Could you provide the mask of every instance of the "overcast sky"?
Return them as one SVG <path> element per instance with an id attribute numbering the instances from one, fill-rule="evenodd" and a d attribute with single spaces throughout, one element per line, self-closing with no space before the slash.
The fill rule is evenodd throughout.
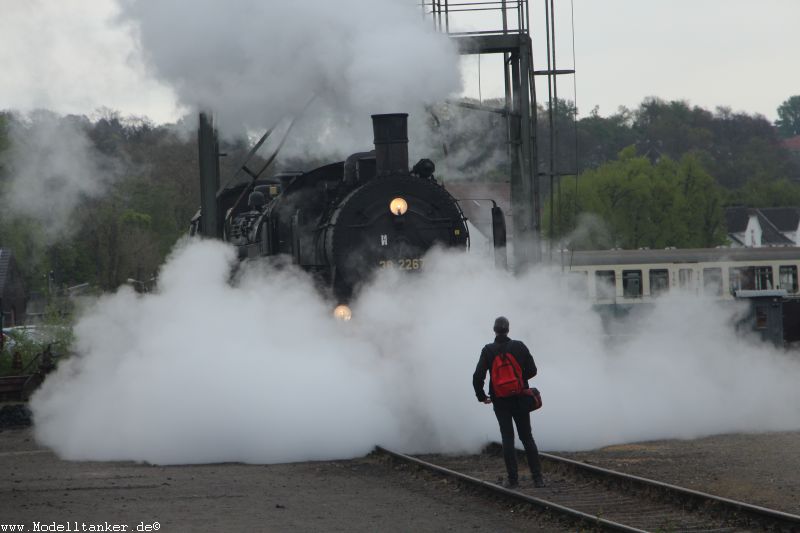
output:
<path id="1" fill-rule="evenodd" d="M 575 56 L 578 107 L 581 114 L 588 114 L 596 104 L 602 116 L 614 113 L 619 105 L 635 107 L 647 96 L 687 100 L 692 104 L 711 109 L 725 105 L 737 111 L 762 114 L 771 120 L 775 120 L 777 106 L 791 95 L 800 94 L 800 59 L 798 59 L 796 29 L 800 19 L 800 0 L 574 0 Z M 556 0 L 557 67 L 561 69 L 573 67 L 572 24 L 569 0 Z M 536 70 L 547 66 L 543 35 L 544 5 L 542 0 L 530 0 Z M 482 94 L 499 92 L 502 81 L 482 70 Z M 568 76 L 560 76 L 558 94 L 573 100 L 573 80 Z M 470 72 L 466 85 L 475 94 L 475 72 Z M 546 86 L 539 83 L 539 99 L 546 98 Z"/>
<path id="2" fill-rule="evenodd" d="M 774 121 L 777 106 L 791 95 L 800 94 L 800 72 L 795 29 L 800 18 L 800 0 L 574 0 L 578 106 L 583 115 L 597 105 L 602 116 L 615 112 L 619 104 L 634 108 L 647 96 L 684 100 L 703 107 L 727 106 L 738 112 L 759 113 Z M 0 0 L 0 63 L 3 67 L 3 81 L 0 85 L 0 108 L 25 110 L 40 107 L 62 112 L 90 114 L 103 105 L 129 115 L 146 115 L 158 122 L 173 120 L 182 112 L 172 89 L 148 75 L 133 27 L 113 22 L 117 9 L 114 0 L 71 0 L 67 3 L 50 0 Z M 572 68 L 572 42 L 569 0 L 557 0 L 558 68 Z M 488 57 L 481 62 L 481 96 L 501 94 L 499 70 Z M 543 1 L 531 0 L 536 68 L 544 68 L 544 52 L 540 44 Z M 478 96 L 476 60 L 465 60 L 464 79 L 467 94 Z M 572 78 L 562 76 L 558 94 L 573 100 Z M 187 1 L 187 17 L 192 15 L 191 2 Z M 546 94 L 540 86 L 540 99 Z"/>

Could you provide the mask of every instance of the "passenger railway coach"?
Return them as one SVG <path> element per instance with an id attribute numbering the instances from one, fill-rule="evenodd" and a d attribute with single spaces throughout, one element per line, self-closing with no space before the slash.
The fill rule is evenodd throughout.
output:
<path id="1" fill-rule="evenodd" d="M 586 290 L 596 304 L 633 304 L 650 301 L 664 292 L 678 289 L 726 300 L 750 294 L 742 291 L 775 291 L 787 296 L 800 296 L 798 285 L 798 269 L 800 265 L 800 247 L 770 247 L 763 248 L 670 249 L 660 250 L 614 250 L 569 252 L 563 255 L 563 264 L 572 276 L 572 280 Z"/>

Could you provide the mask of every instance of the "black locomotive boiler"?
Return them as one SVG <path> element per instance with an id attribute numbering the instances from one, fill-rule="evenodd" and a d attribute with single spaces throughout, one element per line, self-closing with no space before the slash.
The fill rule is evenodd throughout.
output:
<path id="1" fill-rule="evenodd" d="M 345 160 L 304 172 L 281 173 L 265 179 L 248 172 L 255 179 L 218 190 L 214 202 L 203 204 L 216 210 L 217 223 L 206 219 L 205 210 L 192 222 L 195 230 L 211 235 L 218 226 L 217 235 L 237 247 L 240 259 L 282 255 L 291 257 L 293 263 L 312 273 L 338 303 L 346 303 L 364 282 L 379 268 L 417 270 L 422 268 L 424 254 L 435 245 L 465 250 L 470 242 L 466 221 L 458 202 L 434 179 L 435 163 L 423 158 L 409 170 L 407 114 L 372 115 L 375 150 L 352 154 Z M 201 167 L 203 156 L 203 142 L 201 138 Z"/>

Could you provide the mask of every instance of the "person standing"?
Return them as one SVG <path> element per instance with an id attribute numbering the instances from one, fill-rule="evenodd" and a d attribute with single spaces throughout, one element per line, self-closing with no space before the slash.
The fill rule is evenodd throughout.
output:
<path id="1" fill-rule="evenodd" d="M 508 338 L 509 322 L 507 318 L 501 316 L 496 319 L 493 328 L 496 336 L 494 342 L 483 346 L 473 378 L 473 385 L 478 401 L 487 404 L 492 404 L 499 424 L 502 441 L 503 453 L 507 474 L 506 487 L 512 488 L 518 486 L 518 468 L 516 459 L 514 425 L 516 425 L 518 435 L 524 447 L 528 463 L 535 487 L 545 487 L 537 447 L 532 434 L 529 410 L 523 405 L 521 396 L 522 390 L 530 388 L 527 381 L 537 375 L 537 369 L 531 353 L 523 342 Z M 498 383 L 499 392 L 495 387 L 492 376 L 516 376 L 518 383 Z M 484 384 L 487 372 L 490 372 L 489 395 L 484 392 Z"/>

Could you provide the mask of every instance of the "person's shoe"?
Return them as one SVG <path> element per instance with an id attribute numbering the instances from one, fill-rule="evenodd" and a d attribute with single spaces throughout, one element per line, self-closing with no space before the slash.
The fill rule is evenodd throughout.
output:
<path id="1" fill-rule="evenodd" d="M 519 487 L 519 485 L 518 480 L 514 479 L 507 479 L 503 481 L 502 486 L 505 488 L 510 489 L 514 489 Z"/>
<path id="2" fill-rule="evenodd" d="M 534 477 L 533 483 L 535 488 L 542 488 L 546 487 L 546 484 L 541 476 L 536 476 L 538 477 Z"/>

